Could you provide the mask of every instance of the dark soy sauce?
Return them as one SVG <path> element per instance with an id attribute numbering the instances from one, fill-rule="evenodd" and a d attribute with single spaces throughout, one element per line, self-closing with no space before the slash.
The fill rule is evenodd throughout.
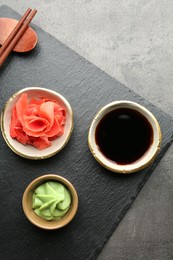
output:
<path id="1" fill-rule="evenodd" d="M 142 115 L 138 112 L 132 109 L 126 108 L 120 108 L 110 112 L 103 117 L 99 123 L 96 129 L 95 136 L 96 143 L 99 147 L 100 151 L 104 154 L 104 156 L 118 164 L 123 165 L 132 163 L 136 161 L 142 157 L 149 148 L 153 141 L 153 130 L 151 125 L 147 119 Z"/>

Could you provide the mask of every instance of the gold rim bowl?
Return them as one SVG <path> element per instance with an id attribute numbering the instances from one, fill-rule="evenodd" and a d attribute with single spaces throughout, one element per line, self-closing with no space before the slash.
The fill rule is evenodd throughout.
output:
<path id="1" fill-rule="evenodd" d="M 68 142 L 71 136 L 73 129 L 74 122 L 73 121 L 73 112 L 71 107 L 68 101 L 60 94 L 54 91 L 45 88 L 35 87 L 28 87 L 30 88 L 25 88 L 17 92 L 11 97 L 9 99 L 6 103 L 1 114 L 1 131 L 4 139 L 10 149 L 18 155 L 25 158 L 30 159 L 37 160 L 49 158 L 59 152 Z M 53 140 L 51 146 L 48 147 L 42 150 L 38 150 L 38 149 L 30 145 L 24 145 L 20 143 L 15 139 L 10 136 L 10 128 L 11 116 L 13 108 L 23 93 L 28 94 L 28 98 L 37 97 L 45 97 L 51 100 L 56 100 L 66 111 L 66 120 L 64 128 L 64 134 L 60 137 Z"/>

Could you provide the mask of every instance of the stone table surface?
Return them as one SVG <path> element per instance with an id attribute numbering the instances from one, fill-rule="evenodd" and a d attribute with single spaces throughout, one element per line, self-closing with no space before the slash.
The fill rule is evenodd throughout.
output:
<path id="1" fill-rule="evenodd" d="M 60 0 L 44 0 L 40 1 L 32 0 L 0 0 L 0 5 L 6 4 L 22 15 L 28 7 L 35 8 L 39 11 L 32 22 L 39 27 L 46 31 L 116 79 L 148 100 L 171 116 L 173 112 L 173 17 L 173 0 L 166 0 Z M 171 146 L 158 166 L 155 170 L 109 240 L 106 244 L 99 256 L 97 260 L 173 260 L 173 172 L 172 174 L 173 163 L 172 157 L 173 151 L 173 146 Z"/>

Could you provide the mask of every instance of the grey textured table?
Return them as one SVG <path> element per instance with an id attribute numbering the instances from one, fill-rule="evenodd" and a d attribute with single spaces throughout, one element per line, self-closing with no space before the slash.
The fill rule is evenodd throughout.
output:
<path id="1" fill-rule="evenodd" d="M 115 78 L 140 94 L 172 116 L 173 106 L 172 98 L 173 96 L 173 89 L 172 85 L 173 79 L 172 67 L 173 63 L 173 36 L 172 17 L 173 5 L 172 1 L 139 1 L 135 0 L 121 1 L 45 1 L 16 1 L 5 0 L 7 1 L 0 1 L 0 4 L 6 4 L 20 13 L 23 13 L 27 7 L 37 8 L 39 12 L 34 19 L 34 23 L 60 40 L 102 69 Z M 173 149 L 171 146 L 157 168 L 157 173 L 154 172 L 123 219 L 98 258 L 99 259 L 115 259 L 119 260 L 132 259 L 150 259 L 165 260 L 173 258 L 173 221 L 172 216 L 173 210 L 172 199 L 173 195 L 172 154 Z"/>

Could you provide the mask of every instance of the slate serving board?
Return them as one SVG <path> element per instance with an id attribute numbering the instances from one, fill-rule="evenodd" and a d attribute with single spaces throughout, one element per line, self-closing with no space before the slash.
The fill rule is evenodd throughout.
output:
<path id="1" fill-rule="evenodd" d="M 44 31 L 33 25 L 38 35 L 39 43 L 33 51 L 27 54 L 11 54 L 0 71 L 0 110 L 12 94 L 23 87 L 38 86 L 52 89 L 65 96 L 73 108 L 75 127 L 71 139 L 65 148 L 58 154 L 48 159 L 40 161 L 35 161 L 24 159 L 16 155 L 9 149 L 0 135 L 0 199 L 1 203 L 0 212 L 0 259 L 43 259 L 79 260 L 96 259 L 100 251 L 132 203 L 142 187 L 172 142 L 173 120 L 165 113 L 105 73 Z M 137 173 L 126 176 L 109 172 L 97 163 L 90 153 L 87 143 L 88 128 L 95 113 L 103 106 L 112 101 L 121 99 L 131 100 L 140 103 L 152 111 L 160 123 L 163 135 L 163 141 L 161 151 L 154 163 L 148 168 Z M 28 222 L 23 213 L 21 203 L 23 193 L 26 187 L 34 178 L 47 173 L 53 173 L 61 175 L 70 180 L 76 188 L 79 196 L 79 208 L 75 219 L 63 229 L 54 231 L 47 231 L 39 229 Z M 19 15 L 7 6 L 1 6 L 0 11 L 0 17 L 9 17 L 19 19 Z"/>

